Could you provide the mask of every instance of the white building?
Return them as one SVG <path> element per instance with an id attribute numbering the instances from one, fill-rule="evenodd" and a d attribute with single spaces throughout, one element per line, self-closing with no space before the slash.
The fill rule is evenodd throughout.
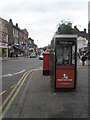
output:
<path id="1" fill-rule="evenodd" d="M 88 40 L 87 39 L 80 36 L 80 37 L 77 38 L 77 51 L 79 54 L 79 50 L 82 49 L 84 52 L 84 48 L 88 46 Z"/>

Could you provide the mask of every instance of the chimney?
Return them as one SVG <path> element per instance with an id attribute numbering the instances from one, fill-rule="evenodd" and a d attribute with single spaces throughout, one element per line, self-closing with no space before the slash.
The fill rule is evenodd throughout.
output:
<path id="1" fill-rule="evenodd" d="M 77 26 L 74 26 L 74 29 L 77 29 Z"/>
<path id="2" fill-rule="evenodd" d="M 16 23 L 16 27 L 18 28 L 18 23 Z"/>
<path id="3" fill-rule="evenodd" d="M 12 19 L 10 19 L 9 22 L 13 24 L 12 21 Z"/>
<path id="4" fill-rule="evenodd" d="M 86 29 L 84 27 L 84 31 L 86 34 Z"/>

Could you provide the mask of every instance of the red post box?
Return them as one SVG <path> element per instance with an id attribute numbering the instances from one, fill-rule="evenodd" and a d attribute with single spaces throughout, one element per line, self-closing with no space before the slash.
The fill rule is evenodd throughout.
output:
<path id="1" fill-rule="evenodd" d="M 43 55 L 43 75 L 49 75 L 50 73 L 50 53 L 48 52 L 44 52 Z"/>

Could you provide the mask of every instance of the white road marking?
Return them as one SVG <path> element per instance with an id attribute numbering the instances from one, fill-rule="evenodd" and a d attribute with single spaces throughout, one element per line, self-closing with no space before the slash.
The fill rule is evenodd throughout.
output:
<path id="1" fill-rule="evenodd" d="M 14 75 L 20 74 L 26 71 L 27 70 L 23 70 L 21 71 L 20 71 L 16 73 L 8 74 L 1 76 L 0 77 L 0 78 L 5 77 L 10 77 Z"/>

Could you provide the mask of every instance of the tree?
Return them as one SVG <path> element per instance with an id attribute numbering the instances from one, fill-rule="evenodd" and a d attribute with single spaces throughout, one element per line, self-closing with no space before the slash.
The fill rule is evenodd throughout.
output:
<path id="1" fill-rule="evenodd" d="M 62 20 L 60 24 L 59 22 L 58 28 L 56 32 L 56 34 L 73 34 L 73 32 L 72 23 L 69 21 L 64 21 Z"/>

